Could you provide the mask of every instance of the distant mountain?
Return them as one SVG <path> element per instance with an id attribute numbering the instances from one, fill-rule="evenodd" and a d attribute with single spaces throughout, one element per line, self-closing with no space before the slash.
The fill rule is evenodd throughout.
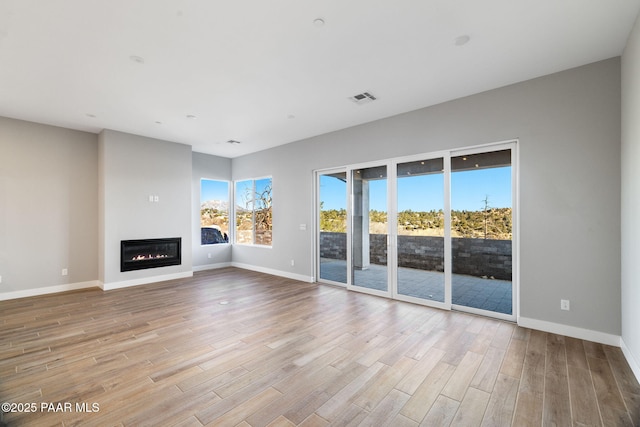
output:
<path id="1" fill-rule="evenodd" d="M 201 204 L 201 210 L 206 209 L 211 209 L 221 211 L 228 211 L 229 209 L 229 205 L 228 201 L 220 200 L 209 200 L 202 203 Z"/>

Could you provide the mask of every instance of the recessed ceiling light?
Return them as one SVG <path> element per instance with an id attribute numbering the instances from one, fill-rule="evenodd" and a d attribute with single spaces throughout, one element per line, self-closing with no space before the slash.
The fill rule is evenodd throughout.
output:
<path id="1" fill-rule="evenodd" d="M 129 58 L 130 60 L 139 64 L 144 64 L 144 58 L 135 55 L 131 55 Z"/>
<path id="2" fill-rule="evenodd" d="M 468 35 L 462 35 L 455 38 L 455 45 L 458 46 L 462 46 L 466 44 L 470 41 L 470 36 Z"/>
<path id="3" fill-rule="evenodd" d="M 319 27 L 320 27 L 324 26 L 325 22 L 324 19 L 320 18 L 316 18 L 313 22 L 314 26 Z"/>
<path id="4" fill-rule="evenodd" d="M 235 140 L 231 140 L 233 139 L 229 140 L 226 142 L 229 144 L 239 144 L 242 142 Z"/>
<path id="5" fill-rule="evenodd" d="M 191 119 L 192 119 L 192 120 L 197 118 L 197 116 L 190 114 L 185 116 L 187 117 L 185 118 Z"/>

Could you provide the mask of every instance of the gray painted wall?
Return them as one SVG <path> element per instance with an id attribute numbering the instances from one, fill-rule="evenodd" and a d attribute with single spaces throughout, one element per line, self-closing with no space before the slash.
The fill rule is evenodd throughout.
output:
<path id="1" fill-rule="evenodd" d="M 101 263 L 99 280 L 106 285 L 157 276 L 192 272 L 192 198 L 192 154 L 190 146 L 112 131 L 106 129 L 99 135 L 100 163 L 100 234 Z M 182 265 L 126 272 L 120 272 L 120 240 L 156 238 L 182 237 Z M 149 195 L 156 195 L 160 198 L 157 203 L 149 201 Z"/>
<path id="2" fill-rule="evenodd" d="M 201 179 L 212 179 L 225 181 L 231 181 L 231 159 L 193 152 L 192 157 L 192 220 L 193 228 L 192 232 L 193 262 L 194 269 L 211 267 L 217 264 L 223 264 L 232 262 L 231 255 L 232 249 L 231 245 L 220 244 L 201 246 L 200 241 L 200 183 Z M 230 182 L 230 192 L 233 192 L 233 184 Z M 208 254 L 211 254 L 211 258 L 208 258 Z"/>
<path id="3" fill-rule="evenodd" d="M 519 138 L 520 177 L 520 285 L 521 299 L 520 316 L 617 335 L 621 332 L 620 310 L 620 58 L 615 58 L 363 125 L 349 128 L 232 160 L 233 179 L 273 175 L 274 235 L 272 249 L 234 246 L 233 261 L 310 277 L 313 273 L 313 170 Z M 571 299 L 571 311 L 560 311 L 560 299 Z M 307 231 L 299 230 L 302 223 L 307 224 Z"/>
<path id="4" fill-rule="evenodd" d="M 0 292 L 10 292 L 97 280 L 98 271 L 98 202 L 97 187 L 98 177 L 97 166 L 98 150 L 97 135 L 88 133 L 0 117 L 0 274 L 2 278 Z M 61 276 L 62 268 L 68 268 L 68 276 Z"/>
<path id="5" fill-rule="evenodd" d="M 640 365 L 640 296 L 640 228 L 640 147 L 640 79 L 640 19 L 639 17 L 628 40 L 622 59 L 622 148 L 621 152 L 622 164 L 621 170 L 622 180 L 622 288 L 622 339 L 634 358 L 637 370 Z"/>

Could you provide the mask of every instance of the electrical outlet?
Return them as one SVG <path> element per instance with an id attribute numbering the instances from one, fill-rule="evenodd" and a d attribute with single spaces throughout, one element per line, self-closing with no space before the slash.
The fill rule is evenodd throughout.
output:
<path id="1" fill-rule="evenodd" d="M 569 311 L 570 309 L 570 301 L 568 300 L 563 300 L 565 299 L 561 300 L 561 310 L 564 310 Z"/>
<path id="2" fill-rule="evenodd" d="M 68 270 L 65 268 L 63 268 L 61 273 L 63 277 L 64 276 L 67 276 L 68 274 Z"/>
<path id="3" fill-rule="evenodd" d="M 210 253 L 208 253 L 207 256 L 210 260 L 212 258 L 212 254 Z"/>
<path id="4" fill-rule="evenodd" d="M 292 258 L 291 262 L 291 266 L 294 266 L 295 264 L 295 262 Z"/>
<path id="5" fill-rule="evenodd" d="M 2 276 L 0 276 L 0 283 L 2 283 Z"/>

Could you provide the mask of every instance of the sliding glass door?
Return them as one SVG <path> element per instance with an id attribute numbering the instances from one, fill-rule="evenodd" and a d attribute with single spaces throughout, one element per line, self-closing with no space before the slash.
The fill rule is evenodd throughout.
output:
<path id="1" fill-rule="evenodd" d="M 397 208 L 397 234 L 396 239 L 397 269 L 397 295 L 416 299 L 445 303 L 445 252 L 444 159 L 440 157 L 399 163 L 396 168 Z"/>
<path id="2" fill-rule="evenodd" d="M 356 288 L 369 293 L 384 294 L 388 293 L 388 232 L 387 165 L 353 169 L 351 173 L 351 198 L 352 202 L 351 221 L 351 285 Z"/>
<path id="3" fill-rule="evenodd" d="M 319 201 L 318 208 L 319 216 L 318 220 L 319 228 L 319 278 L 325 281 L 338 283 L 347 285 L 347 173 L 343 170 L 337 170 L 318 174 L 318 197 Z"/>
<path id="4" fill-rule="evenodd" d="M 513 315 L 513 244 L 513 223 L 512 148 L 494 151 L 471 151 L 451 157 L 451 236 L 452 270 L 452 303 L 454 307 L 468 311 L 491 312 L 509 316 Z"/>
<path id="5" fill-rule="evenodd" d="M 510 320 L 515 320 L 517 248 L 515 244 L 516 200 L 515 142 L 455 151 L 445 151 L 429 155 L 408 157 L 377 164 L 355 165 L 317 173 L 318 193 L 318 276 L 320 281 L 344 285 L 348 289 L 448 309 L 455 309 Z"/>

